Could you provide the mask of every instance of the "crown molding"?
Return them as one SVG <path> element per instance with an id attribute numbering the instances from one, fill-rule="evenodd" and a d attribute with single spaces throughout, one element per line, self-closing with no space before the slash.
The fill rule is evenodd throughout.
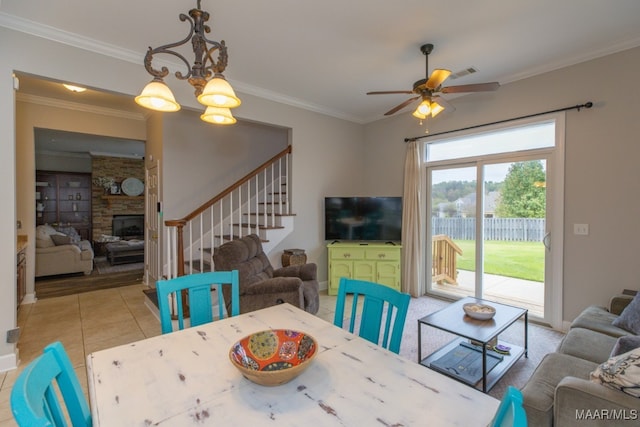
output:
<path id="1" fill-rule="evenodd" d="M 44 24 L 8 14 L 4 12 L 0 12 L 0 26 L 70 46 L 97 53 L 141 65 L 144 54 L 129 50 L 94 39 L 70 32 Z"/>
<path id="2" fill-rule="evenodd" d="M 124 158 L 138 160 L 144 160 L 144 155 L 141 156 L 133 154 L 118 153 L 112 152 L 89 151 L 88 154 L 92 157 L 109 157 Z"/>
<path id="3" fill-rule="evenodd" d="M 43 155 L 55 157 L 74 158 L 88 159 L 92 156 L 87 152 L 81 152 L 59 151 L 45 150 L 41 150 L 35 149 L 35 153 L 39 155 Z"/>
<path id="4" fill-rule="evenodd" d="M 131 112 L 86 104 L 73 102 L 30 94 L 18 93 L 16 95 L 16 100 L 20 102 L 24 102 L 56 108 L 62 108 L 70 110 L 103 115 L 107 116 L 144 121 L 146 117 L 145 114 L 136 112 Z"/>
<path id="5" fill-rule="evenodd" d="M 238 92 L 244 93 L 272 101 L 295 107 L 336 118 L 360 124 L 368 123 L 363 118 L 336 112 L 320 105 L 311 103 L 272 91 L 231 80 L 233 87 L 237 89 Z"/>
<path id="6" fill-rule="evenodd" d="M 132 63 L 142 65 L 145 53 L 130 50 L 87 37 L 2 12 L 0 12 L 0 26 L 49 40 Z M 363 124 L 367 122 L 361 118 L 341 113 L 316 104 L 310 103 L 299 99 L 241 82 L 230 80 L 239 92 L 241 92 L 287 105 L 307 110 L 356 123 Z M 182 62 L 166 60 L 162 58 L 153 58 L 159 66 L 165 66 L 170 69 L 177 69 L 185 66 Z"/>

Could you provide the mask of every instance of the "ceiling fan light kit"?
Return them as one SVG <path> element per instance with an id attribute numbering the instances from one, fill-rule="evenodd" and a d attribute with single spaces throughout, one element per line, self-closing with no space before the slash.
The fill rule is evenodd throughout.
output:
<path id="1" fill-rule="evenodd" d="M 445 80 L 451 75 L 451 71 L 446 69 L 435 69 L 429 76 L 428 56 L 433 50 L 433 44 L 425 44 L 420 47 L 421 52 L 425 55 L 425 72 L 426 78 L 414 82 L 412 90 L 392 91 L 380 91 L 368 92 L 367 95 L 393 94 L 413 94 L 417 95 L 403 102 L 385 113 L 385 115 L 391 115 L 404 108 L 415 101 L 420 99 L 422 100 L 418 106 L 411 114 L 422 121 L 428 117 L 434 117 L 447 108 L 453 109 L 444 98 L 437 95 L 439 93 L 458 93 L 469 92 L 492 91 L 498 90 L 499 82 L 484 83 L 441 87 Z"/>
<path id="2" fill-rule="evenodd" d="M 175 77 L 180 80 L 186 80 L 194 87 L 197 100 L 208 108 L 201 116 L 202 120 L 210 123 L 221 124 L 234 124 L 236 120 L 231 113 L 230 108 L 238 107 L 241 103 L 230 84 L 226 80 L 222 74 L 226 68 L 228 61 L 227 48 L 223 39 L 219 42 L 208 39 L 205 34 L 210 32 L 210 28 L 206 23 L 211 15 L 200 8 L 201 0 L 197 0 L 197 7 L 190 10 L 188 16 L 184 14 L 179 15 L 180 21 L 188 21 L 190 25 L 190 32 L 183 40 L 154 48 L 149 47 L 144 59 L 145 68 L 149 74 L 153 76 L 153 80 L 145 86 L 140 95 L 135 98 L 135 102 L 146 108 L 163 112 L 171 112 L 180 110 L 180 104 L 176 102 L 174 95 L 163 79 L 170 73 L 166 66 L 158 70 L 153 68 L 152 63 L 154 55 L 161 53 L 173 55 L 183 61 L 188 71 L 184 74 L 180 71 L 175 71 Z M 182 54 L 173 49 L 191 42 L 195 59 L 192 66 Z M 214 62 L 214 55 L 217 51 L 218 55 Z"/>

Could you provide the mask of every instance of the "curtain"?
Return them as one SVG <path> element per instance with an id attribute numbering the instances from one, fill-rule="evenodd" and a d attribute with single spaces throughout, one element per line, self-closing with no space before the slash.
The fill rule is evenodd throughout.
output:
<path id="1" fill-rule="evenodd" d="M 407 143 L 404 177 L 402 230 L 402 291 L 414 297 L 420 297 L 426 292 L 425 279 L 424 238 L 423 214 L 425 207 L 425 203 L 422 188 L 424 184 L 424 170 L 421 159 L 422 144 L 416 141 Z"/>

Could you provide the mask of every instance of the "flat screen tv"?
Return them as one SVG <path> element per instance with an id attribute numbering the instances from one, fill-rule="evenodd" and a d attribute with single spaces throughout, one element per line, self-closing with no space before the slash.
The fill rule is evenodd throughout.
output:
<path id="1" fill-rule="evenodd" d="M 352 241 L 383 241 L 395 242 L 401 240 L 402 218 L 402 197 L 325 197 L 324 205 L 325 221 L 325 240 Z"/>

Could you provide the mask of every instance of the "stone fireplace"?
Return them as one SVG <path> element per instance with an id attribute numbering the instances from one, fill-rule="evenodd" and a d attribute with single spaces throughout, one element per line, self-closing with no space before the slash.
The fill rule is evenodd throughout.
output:
<path id="1" fill-rule="evenodd" d="M 143 240 L 144 236 L 144 215 L 140 214 L 133 215 L 114 215 L 112 221 L 112 235 L 117 236 L 124 240 L 129 240 L 134 239 Z"/>

